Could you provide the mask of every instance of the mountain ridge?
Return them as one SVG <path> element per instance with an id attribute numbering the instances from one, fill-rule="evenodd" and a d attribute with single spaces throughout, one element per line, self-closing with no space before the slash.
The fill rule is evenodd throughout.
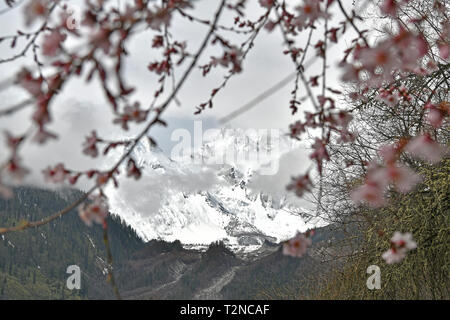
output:
<path id="1" fill-rule="evenodd" d="M 192 247 L 194 243 L 205 245 L 218 241 L 223 241 L 236 250 L 257 250 L 265 240 L 278 243 L 293 237 L 298 231 L 302 231 L 315 227 L 315 223 L 307 223 L 298 213 L 306 210 L 288 202 L 285 196 L 275 196 L 249 189 L 249 183 L 261 164 L 253 163 L 253 167 L 236 164 L 208 165 L 176 161 L 166 156 L 161 150 L 151 147 L 147 141 L 142 141 L 133 152 L 133 158 L 142 170 L 141 188 L 135 188 L 126 180 L 120 181 L 124 188 L 117 190 L 111 186 L 106 191 L 111 203 L 111 210 L 121 215 L 138 233 L 144 240 L 163 239 L 169 242 L 179 240 Z M 216 154 L 224 152 L 223 148 L 239 141 L 234 147 L 238 149 L 248 148 L 248 137 L 225 136 L 222 140 L 216 139 L 205 143 L 198 152 L 207 150 L 207 154 Z M 281 154 L 289 151 L 289 147 L 285 146 Z M 289 139 L 285 138 L 281 144 L 288 144 Z M 126 189 L 134 190 L 130 196 Z M 253 145 L 260 142 L 251 140 Z M 184 189 L 184 185 L 194 185 Z"/>

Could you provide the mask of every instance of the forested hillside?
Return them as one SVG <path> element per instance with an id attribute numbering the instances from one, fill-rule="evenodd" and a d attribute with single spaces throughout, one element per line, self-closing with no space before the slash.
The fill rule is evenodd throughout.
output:
<path id="1" fill-rule="evenodd" d="M 322 283 L 321 288 L 316 291 L 315 298 L 336 299 L 449 299 L 450 295 L 450 200 L 450 158 L 436 166 L 424 165 L 419 169 L 424 181 L 418 189 L 411 193 L 405 195 L 393 193 L 390 205 L 380 209 L 360 209 L 359 216 L 373 217 L 370 222 L 361 224 L 362 237 L 359 244 L 360 248 L 359 252 L 348 259 L 342 271 L 335 272 L 329 276 L 329 281 Z M 400 264 L 389 265 L 384 262 L 381 256 L 389 245 L 389 239 L 386 235 L 392 234 L 396 230 L 412 230 L 419 246 Z M 363 285 L 368 277 L 366 270 L 369 265 L 378 265 L 381 269 L 381 290 L 369 290 Z"/>
<path id="2" fill-rule="evenodd" d="M 85 299 L 93 296 L 98 297 L 112 297 L 111 287 L 106 283 L 104 271 L 106 264 L 106 258 L 103 239 L 103 229 L 99 226 L 87 227 L 79 218 L 77 212 L 72 212 L 55 221 L 42 227 L 3 235 L 0 239 L 0 299 Z M 49 212 L 54 212 L 63 208 L 82 195 L 80 191 L 68 190 L 55 192 L 29 188 L 17 188 L 14 193 L 14 198 L 7 200 L 0 199 L 0 226 L 13 226 L 15 222 L 23 220 L 35 221 L 48 216 Z M 143 244 L 132 229 L 124 224 L 117 216 L 108 217 L 110 243 L 115 263 L 119 263 L 129 257 L 131 253 L 140 248 Z M 70 275 L 66 271 L 69 265 L 79 265 L 82 274 L 81 289 L 70 291 L 66 289 L 66 280 Z"/>

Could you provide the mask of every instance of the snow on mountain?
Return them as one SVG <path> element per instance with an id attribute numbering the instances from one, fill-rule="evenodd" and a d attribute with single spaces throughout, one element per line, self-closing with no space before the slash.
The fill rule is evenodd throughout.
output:
<path id="1" fill-rule="evenodd" d="M 262 246 L 265 241 L 278 242 L 288 239 L 298 231 L 304 231 L 313 226 L 306 223 L 296 212 L 302 209 L 290 204 L 284 195 L 272 195 L 249 189 L 249 183 L 255 174 L 268 173 L 278 165 L 277 159 L 294 147 L 289 138 L 281 136 L 271 141 L 266 136 L 240 131 L 229 132 L 222 130 L 216 132 L 201 144 L 200 148 L 190 150 L 187 156 L 172 159 L 156 148 L 151 148 L 147 142 L 141 142 L 133 152 L 133 157 L 144 173 L 139 182 L 121 177 L 119 190 L 109 187 L 106 191 L 110 199 L 111 211 L 123 217 L 138 233 L 144 240 L 159 239 L 169 241 L 179 240 L 186 245 L 202 245 L 221 240 L 236 250 L 242 249 L 255 250 Z"/>

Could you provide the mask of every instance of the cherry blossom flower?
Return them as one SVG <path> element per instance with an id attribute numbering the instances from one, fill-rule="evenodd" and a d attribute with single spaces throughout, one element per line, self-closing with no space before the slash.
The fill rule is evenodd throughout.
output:
<path id="1" fill-rule="evenodd" d="M 439 128 L 442 124 L 445 117 L 446 112 L 441 110 L 437 107 L 434 105 L 430 103 L 429 103 L 423 108 L 428 109 L 427 117 L 426 117 L 429 124 L 436 128 Z"/>
<path id="2" fill-rule="evenodd" d="M 447 42 L 440 42 L 438 45 L 440 57 L 444 60 L 447 60 L 450 56 L 450 44 Z"/>
<path id="3" fill-rule="evenodd" d="M 296 7 L 296 10 L 300 13 L 296 21 L 297 27 L 300 29 L 313 25 L 316 20 L 320 18 L 326 18 L 329 16 L 320 8 L 320 1 L 314 0 L 304 0 L 302 5 Z"/>
<path id="4" fill-rule="evenodd" d="M 93 222 L 100 224 L 104 222 L 108 215 L 108 205 L 105 198 L 101 196 L 98 196 L 93 199 L 93 202 L 87 205 L 80 206 L 78 209 L 80 217 L 85 224 L 92 227 Z"/>
<path id="5" fill-rule="evenodd" d="M 313 113 L 306 111 L 304 112 L 305 120 L 305 125 L 308 126 L 312 128 L 316 128 L 318 125 L 315 120 L 315 115 Z"/>
<path id="6" fill-rule="evenodd" d="M 396 16 L 397 11 L 398 9 L 397 0 L 384 0 L 383 3 L 380 8 L 381 12 L 388 15 L 395 16 Z"/>
<path id="7" fill-rule="evenodd" d="M 271 8 L 275 1 L 273 0 L 259 0 L 260 5 L 263 7 L 267 8 L 267 9 Z"/>
<path id="8" fill-rule="evenodd" d="M 98 173 L 97 176 L 96 182 L 98 186 L 101 186 L 107 183 L 111 175 L 107 172 L 101 172 L 103 173 Z"/>
<path id="9" fill-rule="evenodd" d="M 43 79 L 39 78 L 39 79 L 34 78 L 32 74 L 28 69 L 24 68 L 23 68 L 17 77 L 17 83 L 28 92 L 35 97 L 38 97 L 42 95 L 42 87 Z"/>
<path id="10" fill-rule="evenodd" d="M 381 147 L 378 152 L 382 157 L 387 164 L 390 164 L 395 162 L 398 157 L 398 149 L 396 145 L 385 145 Z"/>
<path id="11" fill-rule="evenodd" d="M 355 134 L 345 129 L 339 131 L 339 136 L 337 139 L 337 143 L 346 143 L 354 141 L 356 137 L 355 138 Z"/>
<path id="12" fill-rule="evenodd" d="M 69 171 L 65 169 L 64 165 L 62 163 L 58 164 L 53 168 L 49 167 L 47 169 L 43 170 L 44 177 L 47 182 L 59 183 L 64 182 L 64 181 L 69 173 Z"/>
<path id="13" fill-rule="evenodd" d="M 127 106 L 124 108 L 124 112 L 120 117 L 113 120 L 113 123 L 121 124 L 122 128 L 125 130 L 129 130 L 128 122 L 131 121 L 135 121 L 136 123 L 140 123 L 146 120 L 148 112 L 144 110 L 140 109 L 139 104 L 135 104 L 132 106 Z"/>
<path id="14" fill-rule="evenodd" d="M 442 146 L 436 142 L 428 135 L 424 134 L 414 138 L 406 145 L 405 150 L 410 153 L 414 156 L 418 158 L 432 163 L 436 163 L 440 161 L 444 155 L 448 152 L 447 148 Z"/>
<path id="15" fill-rule="evenodd" d="M 331 29 L 327 31 L 330 33 L 330 37 L 329 37 L 331 42 L 337 43 L 338 41 L 337 32 L 338 34 L 339 28 L 331 28 Z"/>
<path id="16" fill-rule="evenodd" d="M 353 117 L 349 112 L 343 111 L 338 112 L 340 113 L 334 114 L 333 115 L 333 119 L 336 124 L 346 129 L 353 118 Z"/>
<path id="17" fill-rule="evenodd" d="M 386 261 L 387 264 L 392 264 L 401 262 L 406 256 L 406 254 L 404 251 L 400 251 L 392 248 L 382 254 L 382 258 Z"/>
<path id="18" fill-rule="evenodd" d="M 392 44 L 388 41 L 384 41 L 373 48 L 365 48 L 361 49 L 360 56 L 360 60 L 366 70 L 370 71 L 371 73 L 375 72 L 375 68 L 382 67 L 383 71 L 383 78 L 388 79 L 391 77 L 391 73 L 394 68 L 399 65 L 398 60 L 393 50 Z"/>
<path id="19" fill-rule="evenodd" d="M 411 191 L 417 183 L 418 183 L 422 180 L 420 176 L 411 169 L 407 167 L 403 166 L 389 166 L 385 169 L 386 175 L 386 179 L 391 182 L 393 182 L 397 190 L 398 191 L 404 193 Z"/>
<path id="20" fill-rule="evenodd" d="M 53 30 L 51 33 L 45 36 L 43 45 L 42 46 L 42 53 L 45 55 L 50 57 L 54 56 L 59 52 L 60 48 L 60 44 L 66 39 L 66 35 L 61 33 L 59 30 Z"/>
<path id="21" fill-rule="evenodd" d="M 397 68 L 405 70 L 414 71 L 423 56 L 426 55 L 429 49 L 428 45 L 426 41 L 422 35 L 417 35 L 406 29 L 401 26 L 399 32 L 390 39 L 385 42 L 389 44 L 394 51 L 396 55 L 398 64 Z"/>
<path id="22" fill-rule="evenodd" d="M 287 186 L 287 190 L 292 191 L 296 192 L 295 193 L 298 197 L 302 197 L 304 193 L 304 192 L 308 192 L 311 191 L 312 183 L 309 177 L 309 173 L 304 175 L 296 177 L 293 177 L 291 183 Z"/>
<path id="23" fill-rule="evenodd" d="M 242 51 L 236 47 L 233 46 L 225 52 L 223 56 L 219 58 L 212 58 L 211 65 L 214 66 L 221 65 L 225 67 L 228 67 L 231 63 L 232 67 L 231 71 L 234 73 L 238 73 L 242 72 L 241 59 L 243 55 Z"/>
<path id="24" fill-rule="evenodd" d="M 38 132 L 37 132 L 33 138 L 33 141 L 39 143 L 39 144 L 43 144 L 47 142 L 50 139 L 57 139 L 57 135 L 48 131 L 47 131 L 43 128 L 39 128 Z"/>
<path id="25" fill-rule="evenodd" d="M 392 243 L 398 248 L 404 248 L 408 250 L 412 250 L 417 248 L 417 244 L 414 240 L 413 242 L 413 237 L 411 233 L 407 233 L 403 234 L 397 231 L 397 233 L 396 231 L 391 239 L 391 243 Z"/>
<path id="26" fill-rule="evenodd" d="M 10 133 L 7 131 L 5 131 L 4 134 L 5 134 L 6 142 L 7 147 L 11 149 L 12 153 L 15 154 L 17 149 L 20 144 L 24 139 L 24 137 L 22 136 L 18 137 L 14 136 Z"/>
<path id="27" fill-rule="evenodd" d="M 351 198 L 355 204 L 366 203 L 374 207 L 382 207 L 385 203 L 384 194 L 389 184 L 393 184 L 398 192 L 406 193 L 412 190 L 414 186 L 422 180 L 420 176 L 408 167 L 401 165 L 397 165 L 395 162 L 397 155 L 397 147 L 392 145 L 382 146 L 380 153 L 386 161 L 387 166 L 381 166 L 375 163 L 370 163 L 368 170 L 365 183 L 351 192 Z"/>
<path id="28" fill-rule="evenodd" d="M 24 8 L 25 22 L 27 26 L 31 26 L 37 18 L 42 18 L 48 15 L 48 0 L 32 0 L 34 1 L 29 1 L 27 5 Z"/>
<path id="29" fill-rule="evenodd" d="M 349 63 L 344 63 L 346 64 L 341 64 L 341 70 L 343 70 L 343 74 L 341 76 L 341 80 L 345 82 L 359 82 L 360 78 L 360 74 L 362 69 L 360 67 L 356 67 L 353 65 Z"/>
<path id="30" fill-rule="evenodd" d="M 129 159 L 127 166 L 127 177 L 134 177 L 137 181 L 141 176 L 141 172 L 139 168 L 137 167 L 135 162 L 133 159 Z"/>
<path id="31" fill-rule="evenodd" d="M 111 45 L 110 38 L 111 33 L 110 29 L 102 28 L 93 34 L 91 38 L 91 43 L 94 47 L 102 49 L 105 54 L 108 54 L 110 50 Z"/>
<path id="32" fill-rule="evenodd" d="M 149 27 L 155 30 L 160 31 L 163 25 L 167 26 L 170 24 L 171 18 L 171 12 L 166 8 L 162 8 L 156 7 L 155 11 L 150 14 L 147 19 L 147 24 L 148 22 Z"/>
<path id="33" fill-rule="evenodd" d="M 51 122 L 51 119 L 48 107 L 48 105 L 50 97 L 47 95 L 43 95 L 38 98 L 36 110 L 34 112 L 32 116 L 33 121 L 38 125 L 41 127 L 50 122 Z"/>
<path id="34" fill-rule="evenodd" d="M 69 176 L 68 180 L 71 185 L 72 185 L 76 184 L 78 180 L 81 175 L 82 174 L 76 174 L 72 176 Z"/>
<path id="35" fill-rule="evenodd" d="M 94 158 L 98 156 L 98 150 L 96 144 L 96 143 L 100 141 L 100 140 L 97 136 L 96 131 L 93 131 L 90 136 L 87 137 L 85 142 L 83 144 L 83 153 Z"/>
<path id="36" fill-rule="evenodd" d="M 314 152 L 310 154 L 309 158 L 314 159 L 315 159 L 317 163 L 319 172 L 321 175 L 322 171 L 322 164 L 323 160 L 329 161 L 330 159 L 328 152 L 326 148 L 326 144 L 320 139 L 316 139 L 316 140 L 312 147 L 314 150 Z"/>
<path id="37" fill-rule="evenodd" d="M 294 257 L 301 257 L 306 253 L 308 248 L 312 243 L 311 238 L 307 237 L 303 234 L 302 233 L 298 233 L 295 237 L 287 241 L 283 244 L 283 249 L 282 251 L 284 255 L 286 255 Z"/>
<path id="38" fill-rule="evenodd" d="M 406 253 L 411 250 L 417 249 L 417 245 L 413 238 L 411 233 L 407 233 L 403 234 L 397 231 L 396 231 L 391 239 L 391 248 L 382 255 L 382 258 L 389 264 L 398 263 L 402 261 L 406 257 Z"/>
<path id="39" fill-rule="evenodd" d="M 26 168 L 21 165 L 21 160 L 18 156 L 14 155 L 9 161 L 6 165 L 6 170 L 13 179 L 19 182 L 23 180 L 24 176 L 26 176 L 29 172 L 30 171 Z"/>
<path id="40" fill-rule="evenodd" d="M 289 128 L 290 130 L 290 136 L 293 138 L 297 138 L 298 140 L 298 136 L 302 134 L 306 129 L 304 124 L 300 121 L 296 121 L 295 123 L 291 124 Z"/>
<path id="41" fill-rule="evenodd" d="M 380 184 L 373 181 L 367 181 L 366 183 L 352 191 L 350 195 L 352 200 L 356 204 L 367 203 L 374 207 L 379 207 L 383 206 L 386 202 L 384 196 L 385 186 Z"/>
<path id="42" fill-rule="evenodd" d="M 391 92 L 392 91 L 380 89 L 379 91 L 380 91 L 376 98 L 379 101 L 383 102 L 388 105 L 392 107 L 396 106 L 398 102 L 398 97 Z"/>
<path id="43" fill-rule="evenodd" d="M 164 40 L 163 36 L 159 35 L 156 35 L 153 39 L 152 43 L 152 47 L 154 48 L 158 48 L 163 46 L 164 44 Z"/>

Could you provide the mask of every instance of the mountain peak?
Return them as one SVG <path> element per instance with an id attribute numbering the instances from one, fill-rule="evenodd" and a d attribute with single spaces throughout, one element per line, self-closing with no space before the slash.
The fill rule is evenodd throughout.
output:
<path id="1" fill-rule="evenodd" d="M 160 150 L 152 148 L 148 141 L 139 143 L 133 153 L 133 157 L 142 170 L 142 178 L 136 182 L 121 181 L 119 189 L 109 188 L 107 192 L 110 198 L 112 211 L 122 216 L 138 233 L 145 240 L 159 239 L 170 242 L 178 240 L 185 245 L 201 244 L 206 245 L 218 241 L 222 241 L 235 251 L 248 250 L 258 250 L 265 242 L 276 243 L 285 240 L 310 227 L 298 215 L 291 213 L 299 210 L 289 210 L 294 206 L 286 201 L 286 197 L 277 197 L 250 189 L 248 185 L 260 164 L 247 162 L 244 166 L 232 162 L 219 165 L 212 165 L 172 160 Z M 216 156 L 232 146 L 238 150 L 250 151 L 254 148 L 282 149 L 286 152 L 288 143 L 285 135 L 279 135 L 275 138 L 282 141 L 276 148 L 267 143 L 267 137 L 255 135 L 247 132 L 222 130 L 205 141 L 200 151 L 207 156 Z M 264 153 L 272 157 L 276 154 Z"/>

